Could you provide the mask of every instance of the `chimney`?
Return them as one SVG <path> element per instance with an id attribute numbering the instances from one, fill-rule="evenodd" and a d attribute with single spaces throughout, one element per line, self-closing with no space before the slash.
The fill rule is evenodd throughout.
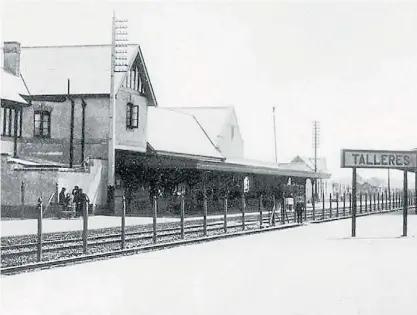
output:
<path id="1" fill-rule="evenodd" d="M 20 44 L 19 42 L 4 42 L 3 53 L 4 51 L 4 69 L 8 71 L 17 76 L 20 76 L 20 55 L 21 51 Z"/>

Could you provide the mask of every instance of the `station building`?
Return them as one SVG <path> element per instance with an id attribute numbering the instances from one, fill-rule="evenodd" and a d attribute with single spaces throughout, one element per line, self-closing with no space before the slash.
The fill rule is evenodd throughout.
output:
<path id="1" fill-rule="evenodd" d="M 159 107 L 142 52 L 139 45 L 128 45 L 128 66 L 126 71 L 115 73 L 116 122 L 115 129 L 115 187 L 108 187 L 107 182 L 109 143 L 110 79 L 111 45 L 21 47 L 18 42 L 6 42 L 3 47 L 4 61 L 3 77 L 9 77 L 15 82 L 12 86 L 3 84 L 2 89 L 8 95 L 1 105 L 2 216 L 31 216 L 39 196 L 47 206 L 57 200 L 58 191 L 64 186 L 69 193 L 76 184 L 89 196 L 93 213 L 117 214 L 121 209 L 121 196 L 126 196 L 128 213 L 141 215 L 150 211 L 153 196 L 159 197 L 161 211 L 176 212 L 178 208 L 178 196 L 184 193 L 187 199 L 187 211 L 192 212 L 202 208 L 203 199 L 207 198 L 210 209 L 220 208 L 224 197 L 229 196 L 231 207 L 240 208 L 240 197 L 245 194 L 249 206 L 252 196 L 254 208 L 259 195 L 282 196 L 286 193 L 293 194 L 297 191 L 305 195 L 307 179 L 328 178 L 329 174 L 312 171 L 308 166 L 296 161 L 281 165 L 274 163 L 246 160 L 243 155 L 244 145 L 234 107 L 166 108 Z"/>

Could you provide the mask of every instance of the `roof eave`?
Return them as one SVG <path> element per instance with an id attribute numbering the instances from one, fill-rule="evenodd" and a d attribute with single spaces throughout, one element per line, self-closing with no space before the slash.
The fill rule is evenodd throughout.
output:
<path id="1" fill-rule="evenodd" d="M 224 158 L 218 157 L 199 155 L 188 154 L 182 153 L 174 152 L 159 150 L 155 150 L 154 148 L 154 153 L 159 156 L 169 156 L 173 157 L 191 159 L 201 161 L 201 160 L 213 162 L 221 162 L 225 159 Z"/>

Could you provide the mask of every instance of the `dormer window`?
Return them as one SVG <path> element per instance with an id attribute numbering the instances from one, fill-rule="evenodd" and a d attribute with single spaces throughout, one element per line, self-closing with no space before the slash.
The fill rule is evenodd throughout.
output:
<path id="1" fill-rule="evenodd" d="M 126 125 L 128 129 L 131 129 L 138 128 L 139 116 L 139 106 L 131 103 L 127 103 L 126 114 Z"/>

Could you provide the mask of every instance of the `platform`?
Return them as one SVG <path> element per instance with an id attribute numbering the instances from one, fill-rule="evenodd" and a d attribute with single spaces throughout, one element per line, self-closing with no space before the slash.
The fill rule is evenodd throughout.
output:
<path id="1" fill-rule="evenodd" d="M 1 304 L 0 314 L 17 315 L 62 315 L 168 314 L 249 314 L 350 315 L 354 314 L 369 315 L 417 315 L 417 301 L 414 296 L 417 291 L 417 275 L 414 271 L 417 264 L 417 216 L 409 217 L 409 238 L 398 237 L 402 231 L 402 216 L 385 214 L 358 218 L 357 239 L 350 239 L 350 222 L 346 220 L 213 242 L 183 247 L 126 257 L 18 275 L 2 277 Z"/>

